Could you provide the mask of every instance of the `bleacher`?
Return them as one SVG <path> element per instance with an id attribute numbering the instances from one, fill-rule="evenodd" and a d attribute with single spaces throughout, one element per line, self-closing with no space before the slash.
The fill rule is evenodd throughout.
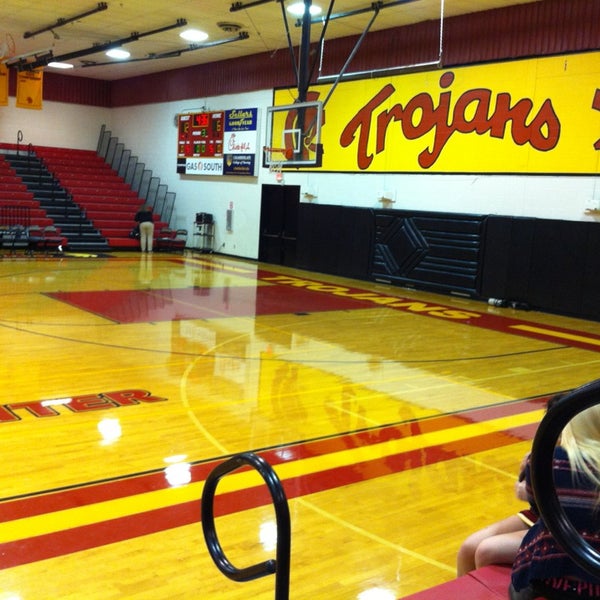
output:
<path id="1" fill-rule="evenodd" d="M 5 227 L 20 224 L 26 226 L 36 224 L 42 227 L 53 224 L 51 220 L 47 218 L 45 211 L 40 208 L 40 203 L 34 199 L 34 195 L 17 175 L 4 155 L 0 154 L 0 225 Z M 19 219 L 26 219 L 26 222 L 20 222 Z"/>
<path id="2" fill-rule="evenodd" d="M 139 241 L 128 237 L 134 225 L 135 214 L 144 201 L 95 151 L 37 146 L 20 147 L 14 144 L 0 143 L 0 226 L 6 233 L 8 228 L 16 225 L 45 227 L 54 226 L 63 234 L 67 245 L 91 249 L 118 249 L 139 248 Z M 11 165 L 11 160 L 32 161 L 36 159 L 46 173 L 44 181 L 41 174 L 25 180 Z M 168 225 L 155 215 L 155 237 Z M 52 197 L 45 209 L 42 205 L 43 196 Z M 17 209 L 24 211 L 17 217 L 15 213 Z"/>
<path id="3" fill-rule="evenodd" d="M 107 240 L 110 248 L 136 248 L 140 245 L 137 240 L 129 238 L 129 233 L 133 227 L 135 214 L 144 201 L 106 162 L 93 151 L 36 147 L 36 152 L 63 188 L 67 190 L 76 204 L 82 208 L 88 218 Z M 155 219 L 155 237 L 165 224 L 156 214 Z"/>
<path id="4" fill-rule="evenodd" d="M 440 585 L 422 591 L 403 598 L 403 600 L 493 600 L 498 598 L 507 599 L 510 580 L 510 567 L 494 565 L 476 570 Z"/>

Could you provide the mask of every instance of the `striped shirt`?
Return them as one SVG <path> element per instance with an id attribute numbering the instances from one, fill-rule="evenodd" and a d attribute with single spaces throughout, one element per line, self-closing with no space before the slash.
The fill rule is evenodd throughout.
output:
<path id="1" fill-rule="evenodd" d="M 512 574 L 513 587 L 518 591 L 525 588 L 535 581 L 557 582 L 556 578 L 564 578 L 577 581 L 578 597 L 600 597 L 600 579 L 593 576 L 577 565 L 553 538 L 540 517 L 525 535 L 513 565 Z M 597 502 L 598 491 L 594 484 L 584 473 L 576 472 L 571 468 L 566 451 L 558 446 L 554 451 L 553 470 L 555 488 L 560 503 L 573 526 L 595 550 L 600 551 L 600 507 Z M 532 499 L 529 465 L 526 471 L 526 478 L 529 495 Z"/>

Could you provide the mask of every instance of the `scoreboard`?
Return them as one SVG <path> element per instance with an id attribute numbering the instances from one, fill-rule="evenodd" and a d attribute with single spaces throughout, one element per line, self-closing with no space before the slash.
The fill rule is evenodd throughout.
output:
<path id="1" fill-rule="evenodd" d="M 234 175 L 241 176 L 255 176 L 258 133 L 258 108 L 243 108 L 211 112 L 185 113 L 177 115 L 177 173 L 184 175 L 209 176 Z"/>
<path id="2" fill-rule="evenodd" d="M 178 158 L 197 157 L 223 157 L 223 150 L 224 112 L 207 112 L 179 115 L 178 124 Z"/>

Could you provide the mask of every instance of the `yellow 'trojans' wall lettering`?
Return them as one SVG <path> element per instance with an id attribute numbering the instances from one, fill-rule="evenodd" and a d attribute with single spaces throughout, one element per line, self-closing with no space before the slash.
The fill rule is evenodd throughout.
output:
<path id="1" fill-rule="evenodd" d="M 497 173 L 598 173 L 600 161 L 600 52 L 408 74 L 394 77 L 340 83 L 326 105 L 322 128 L 323 170 L 349 172 L 470 172 Z M 309 99 L 325 99 L 331 86 L 312 86 Z M 289 104 L 290 90 L 276 90 L 274 104 Z"/>

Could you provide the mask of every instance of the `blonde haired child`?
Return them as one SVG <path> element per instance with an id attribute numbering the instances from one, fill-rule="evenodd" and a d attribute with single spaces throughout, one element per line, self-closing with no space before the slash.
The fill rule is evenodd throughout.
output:
<path id="1" fill-rule="evenodd" d="M 600 405 L 595 405 L 574 416 L 562 431 L 559 444 L 555 448 L 552 468 L 556 493 L 567 518 L 586 542 L 596 550 L 600 552 Z M 536 598 L 546 598 L 552 600 L 578 600 L 584 598 L 600 598 L 600 579 L 593 576 L 577 565 L 556 541 L 540 518 L 525 535 L 513 565 L 509 598 L 513 600 L 530 600 Z M 528 491 L 531 497 L 530 474 L 527 467 L 526 476 Z"/>

